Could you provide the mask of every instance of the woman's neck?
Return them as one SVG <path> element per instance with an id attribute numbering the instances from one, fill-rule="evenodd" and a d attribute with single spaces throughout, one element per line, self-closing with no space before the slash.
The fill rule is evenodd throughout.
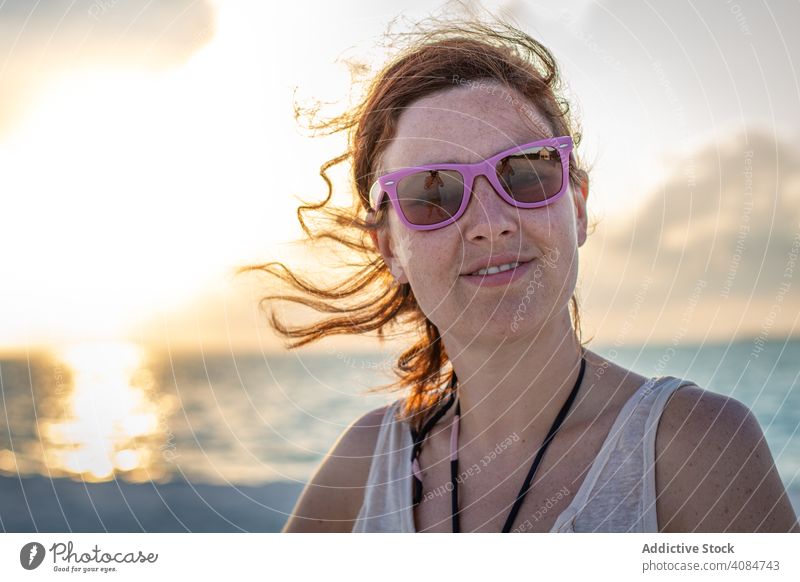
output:
<path id="1" fill-rule="evenodd" d="M 474 342 L 465 349 L 447 349 L 458 379 L 458 394 L 461 412 L 459 445 L 478 451 L 490 450 L 509 437 L 530 442 L 541 442 L 578 379 L 580 368 L 580 346 L 572 330 L 567 312 L 566 328 L 563 321 L 551 322 L 551 326 L 540 329 L 534 340 L 528 337 L 507 339 L 492 346 L 481 346 Z M 591 383 L 590 367 L 587 361 L 581 387 L 563 426 L 568 425 Z M 454 407 L 445 418 L 452 418 Z"/>

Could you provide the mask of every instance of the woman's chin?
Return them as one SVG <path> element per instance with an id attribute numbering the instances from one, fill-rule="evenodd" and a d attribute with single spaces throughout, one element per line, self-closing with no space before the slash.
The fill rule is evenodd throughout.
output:
<path id="1" fill-rule="evenodd" d="M 469 334 L 473 337 L 480 337 L 482 341 L 494 342 L 515 340 L 521 337 L 534 336 L 541 330 L 542 326 L 538 314 L 529 311 L 521 313 L 514 310 L 510 312 L 504 310 L 502 314 L 499 309 L 496 313 L 477 319 L 470 317 Z"/>

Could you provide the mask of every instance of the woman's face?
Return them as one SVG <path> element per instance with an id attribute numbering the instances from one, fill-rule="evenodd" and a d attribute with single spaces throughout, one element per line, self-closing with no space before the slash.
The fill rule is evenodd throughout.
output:
<path id="1" fill-rule="evenodd" d="M 444 335 L 462 337 L 471 341 L 476 337 L 494 341 L 515 335 L 535 333 L 547 319 L 559 316 L 567 306 L 574 289 L 578 270 L 578 248 L 586 239 L 585 198 L 587 191 L 575 193 L 571 187 L 564 196 L 547 206 L 533 209 L 518 209 L 504 202 L 484 176 L 475 180 L 469 207 L 456 223 L 431 231 L 412 231 L 400 221 L 393 207 L 388 212 L 388 227 L 378 233 L 378 245 L 388 266 L 400 284 L 408 282 L 422 310 Z M 414 101 L 399 117 L 396 133 L 380 158 L 378 173 L 382 174 L 404 167 L 445 162 L 473 163 L 515 146 L 553 135 L 548 123 L 522 96 L 493 82 L 480 85 L 458 85 Z M 490 286 L 467 273 L 498 262 L 494 258 L 510 253 L 516 261 L 531 259 L 511 282 Z"/>

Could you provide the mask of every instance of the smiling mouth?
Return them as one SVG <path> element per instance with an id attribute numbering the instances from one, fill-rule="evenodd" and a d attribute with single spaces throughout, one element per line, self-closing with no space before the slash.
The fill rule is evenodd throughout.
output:
<path id="1" fill-rule="evenodd" d="M 516 261 L 513 262 L 487 268 L 481 269 L 475 272 L 464 274 L 467 276 L 479 276 L 492 275 L 512 270 L 531 261 Z"/>

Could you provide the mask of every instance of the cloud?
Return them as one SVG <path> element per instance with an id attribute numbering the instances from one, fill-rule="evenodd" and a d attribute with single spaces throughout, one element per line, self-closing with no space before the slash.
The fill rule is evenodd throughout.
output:
<path id="1" fill-rule="evenodd" d="M 682 336 L 722 338 L 760 333 L 773 305 L 780 304 L 783 317 L 769 325 L 771 334 L 796 333 L 790 313 L 798 313 L 797 293 L 786 292 L 799 275 L 791 260 L 800 248 L 800 158 L 795 147 L 767 133 L 752 131 L 705 145 L 672 166 L 671 176 L 649 195 L 645 204 L 629 219 L 610 228 L 602 223 L 581 257 L 588 317 L 605 340 L 614 335 L 640 294 L 633 335 L 657 337 L 662 341 L 674 334 L 696 288 L 700 285 L 698 306 Z M 610 331 L 601 329 L 610 322 Z"/>

